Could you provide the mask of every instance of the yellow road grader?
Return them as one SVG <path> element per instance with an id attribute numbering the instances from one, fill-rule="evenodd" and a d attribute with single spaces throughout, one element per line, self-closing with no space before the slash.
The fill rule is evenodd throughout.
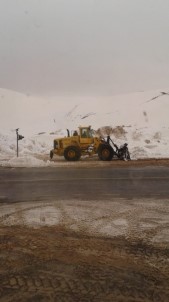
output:
<path id="1" fill-rule="evenodd" d="M 81 156 L 86 155 L 91 155 L 98 154 L 99 158 L 102 160 L 111 160 L 113 156 L 113 150 L 111 146 L 105 141 L 93 135 L 93 132 L 90 125 L 87 127 L 79 127 L 79 131 L 74 131 L 73 135 L 70 135 L 69 130 L 67 130 L 68 132 L 68 136 L 63 138 L 58 138 L 54 140 L 54 146 L 53 150 L 50 151 L 50 158 L 52 159 L 54 154 L 61 156 L 64 156 L 66 160 L 71 161 L 75 161 L 79 160 Z"/>
<path id="2" fill-rule="evenodd" d="M 124 144 L 123 148 L 118 148 L 113 142 L 110 138 L 110 136 L 107 136 L 107 139 L 101 138 L 93 135 L 93 131 L 90 126 L 84 127 L 80 126 L 78 132 L 76 131 L 71 135 L 67 128 L 68 135 L 65 137 L 54 139 L 54 144 L 53 148 L 50 152 L 50 158 L 52 159 L 55 154 L 59 156 L 63 156 L 68 161 L 78 161 L 81 156 L 87 155 L 91 156 L 97 154 L 100 160 L 107 161 L 111 161 L 114 155 L 120 159 L 131 159 L 128 151 L 127 144 Z"/>

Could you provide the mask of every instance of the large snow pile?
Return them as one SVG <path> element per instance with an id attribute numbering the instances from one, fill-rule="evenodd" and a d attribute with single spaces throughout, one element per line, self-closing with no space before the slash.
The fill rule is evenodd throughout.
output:
<path id="1" fill-rule="evenodd" d="M 41 99 L 25 95 L 12 91 L 0 89 L 0 165 L 18 166 L 40 166 L 51 165 L 50 162 L 44 159 L 48 154 L 53 145 L 53 138 L 61 136 L 66 136 L 66 129 L 74 130 L 80 125 L 91 125 L 94 130 L 100 135 L 106 136 L 108 133 L 117 145 L 128 142 L 132 158 L 159 158 L 169 157 L 169 98 L 168 89 L 155 91 L 134 93 L 129 95 L 121 95 L 109 97 L 96 98 L 92 97 L 58 98 L 51 98 Z M 20 128 L 19 131 L 25 138 L 19 142 L 19 147 L 20 159 L 16 159 L 16 128 Z"/>

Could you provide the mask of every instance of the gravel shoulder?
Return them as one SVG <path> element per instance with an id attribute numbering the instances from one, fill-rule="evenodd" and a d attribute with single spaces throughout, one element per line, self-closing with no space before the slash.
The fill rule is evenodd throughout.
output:
<path id="1" fill-rule="evenodd" d="M 100 161 L 97 156 L 93 156 L 91 157 L 87 157 L 81 158 L 81 160 L 77 162 L 67 162 L 61 157 L 55 157 L 52 161 L 51 159 L 51 164 L 56 165 L 64 165 L 64 166 L 68 165 L 83 166 L 87 165 L 94 166 L 119 167 L 123 167 L 121 168 L 128 167 L 137 167 L 156 166 L 164 166 L 168 167 L 169 165 L 169 158 L 155 158 L 135 159 L 130 160 L 126 161 L 118 160 L 119 159 L 114 159 L 110 161 Z M 49 157 L 45 156 L 40 156 L 40 157 L 37 155 L 38 158 L 47 161 Z"/>

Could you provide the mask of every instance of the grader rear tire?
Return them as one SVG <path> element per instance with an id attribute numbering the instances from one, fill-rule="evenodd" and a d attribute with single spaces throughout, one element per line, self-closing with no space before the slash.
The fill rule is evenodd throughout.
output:
<path id="1" fill-rule="evenodd" d="M 112 147 L 109 145 L 103 145 L 105 144 L 101 145 L 100 146 L 98 150 L 98 155 L 99 159 L 104 161 L 108 161 L 112 160 L 114 153 Z"/>
<path id="2" fill-rule="evenodd" d="M 66 148 L 64 152 L 64 156 L 67 161 L 77 161 L 79 160 L 81 156 L 81 152 L 79 148 L 75 146 L 70 146 Z"/>

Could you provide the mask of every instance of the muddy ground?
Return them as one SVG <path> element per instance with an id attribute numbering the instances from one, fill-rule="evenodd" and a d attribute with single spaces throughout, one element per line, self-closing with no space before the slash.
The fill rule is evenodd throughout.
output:
<path id="1" fill-rule="evenodd" d="M 169 201 L 139 200 L 118 201 L 111 201 L 106 205 L 97 201 L 91 206 L 90 202 L 83 204 L 72 201 L 63 206 L 62 203 L 39 204 L 39 223 L 33 219 L 33 209 L 37 211 L 38 206 L 17 204 L 15 212 L 12 208 L 11 213 L 7 215 L 7 208 L 4 204 L 0 224 L 0 302 L 26 301 L 91 302 L 105 302 L 111 301 L 123 302 L 148 302 L 152 301 L 161 302 L 169 301 Z M 56 223 L 54 223 L 54 206 L 57 211 Z M 101 211 L 95 210 L 97 204 Z M 50 225 L 51 218 L 53 223 Z"/>
<path id="2" fill-rule="evenodd" d="M 169 158 L 155 158 L 135 159 L 125 161 L 117 159 L 114 159 L 110 161 L 100 161 L 97 156 L 86 157 L 79 159 L 81 160 L 74 163 L 75 162 L 67 162 L 63 157 L 55 156 L 51 161 L 51 163 L 55 163 L 57 165 L 74 165 L 78 166 L 85 165 L 100 166 L 113 167 L 115 166 L 124 168 L 125 167 L 136 167 L 155 166 L 164 166 L 168 167 L 169 165 Z M 36 155 L 36 158 L 46 161 L 50 160 L 49 159 L 48 155 Z"/>
<path id="3" fill-rule="evenodd" d="M 57 226 L 31 230 L 26 228 L 18 227 L 1 228 L 0 233 L 1 259 L 0 277 L 1 287 L 0 291 L 1 297 L 0 301 L 12 301 L 74 301 L 139 301 L 169 301 L 169 250 L 159 246 L 155 248 L 137 240 L 131 242 L 122 237 L 113 239 L 95 238 L 86 236 L 82 233 L 78 234 Z"/>

